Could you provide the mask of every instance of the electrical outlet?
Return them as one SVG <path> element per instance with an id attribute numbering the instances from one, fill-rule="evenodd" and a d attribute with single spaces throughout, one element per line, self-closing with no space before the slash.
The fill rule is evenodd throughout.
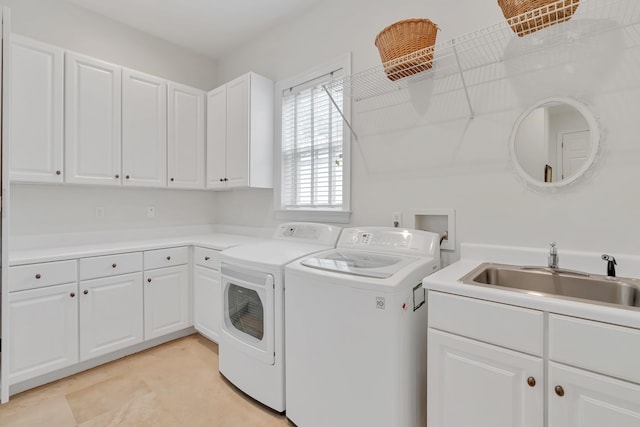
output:
<path id="1" fill-rule="evenodd" d="M 395 228 L 400 227 L 402 223 L 402 213 L 400 212 L 393 212 L 392 215 L 392 223 Z"/>
<path id="2" fill-rule="evenodd" d="M 148 218 L 154 218 L 155 216 L 156 210 L 155 212 L 155 207 L 151 206 L 148 206 L 146 209 L 146 213 Z"/>
<path id="3" fill-rule="evenodd" d="M 95 217 L 98 219 L 104 218 L 105 208 L 102 206 L 98 206 L 96 207 L 95 208 Z"/>

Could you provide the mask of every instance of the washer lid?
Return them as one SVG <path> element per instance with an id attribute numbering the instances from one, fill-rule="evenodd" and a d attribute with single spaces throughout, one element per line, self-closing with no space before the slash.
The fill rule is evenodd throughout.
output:
<path id="1" fill-rule="evenodd" d="M 388 278 L 418 258 L 413 257 L 389 255 L 362 251 L 335 250 L 305 259 L 300 263 L 308 267 L 323 270 L 381 279 Z"/>

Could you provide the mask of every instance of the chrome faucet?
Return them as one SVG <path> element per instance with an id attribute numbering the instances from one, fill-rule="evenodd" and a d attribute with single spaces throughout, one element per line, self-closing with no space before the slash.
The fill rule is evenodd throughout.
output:
<path id="1" fill-rule="evenodd" d="M 557 242 L 554 241 L 550 242 L 550 249 L 548 257 L 548 267 L 552 269 L 558 269 L 559 265 L 559 257 L 557 252 L 556 243 Z"/>
<path id="2" fill-rule="evenodd" d="M 602 260 L 607 261 L 607 276 L 610 277 L 616 277 L 615 265 L 617 265 L 617 263 L 614 257 L 610 255 L 604 253 L 601 257 Z"/>
<path id="3" fill-rule="evenodd" d="M 550 242 L 550 248 L 548 258 L 548 263 L 547 267 L 535 266 L 525 266 L 519 267 L 526 270 L 542 270 L 550 272 L 554 274 L 568 274 L 586 277 L 590 277 L 589 273 L 574 270 L 564 269 L 559 268 L 559 257 L 555 241 Z"/>

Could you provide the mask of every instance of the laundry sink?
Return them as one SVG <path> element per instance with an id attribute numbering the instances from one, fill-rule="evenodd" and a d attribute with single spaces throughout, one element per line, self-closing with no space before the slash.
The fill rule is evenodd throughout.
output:
<path id="1" fill-rule="evenodd" d="M 483 263 L 459 280 L 463 284 L 487 286 L 528 293 L 536 295 L 577 299 L 606 304 L 613 304 L 621 307 L 640 310 L 640 280 L 627 278 L 605 276 L 541 267 L 529 267 L 489 263 Z"/>

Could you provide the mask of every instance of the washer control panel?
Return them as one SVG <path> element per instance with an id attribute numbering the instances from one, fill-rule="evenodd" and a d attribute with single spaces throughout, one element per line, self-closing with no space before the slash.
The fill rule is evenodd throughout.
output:
<path id="1" fill-rule="evenodd" d="M 407 253 L 431 255 L 438 249 L 438 238 L 437 234 L 419 230 L 402 229 L 386 227 L 359 227 L 355 228 L 348 228 L 343 230 L 337 245 L 338 248 L 342 248 L 361 249 L 374 251 Z"/>

